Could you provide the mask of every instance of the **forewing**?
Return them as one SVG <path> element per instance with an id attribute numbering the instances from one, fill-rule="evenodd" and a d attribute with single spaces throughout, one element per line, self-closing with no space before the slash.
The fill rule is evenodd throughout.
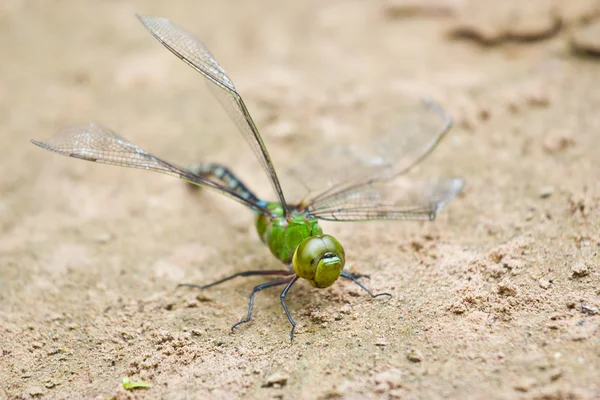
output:
<path id="1" fill-rule="evenodd" d="M 154 171 L 174 176 L 180 178 L 197 185 L 209 188 L 229 197 L 259 212 L 269 214 L 262 206 L 249 201 L 230 191 L 226 188 L 214 182 L 158 158 L 109 129 L 94 123 L 70 127 L 61 130 L 53 137 L 47 141 L 43 142 L 32 140 L 35 145 L 50 151 L 67 156 L 95 162 Z"/>
<path id="2" fill-rule="evenodd" d="M 267 174 L 278 197 L 281 204 L 286 204 L 282 189 L 269 154 L 263 141 L 241 97 L 236 90 L 234 84 L 206 47 L 190 33 L 165 18 L 138 16 L 141 22 L 156 39 L 174 54 L 208 79 L 209 88 L 223 106 L 255 153 L 261 165 Z"/>

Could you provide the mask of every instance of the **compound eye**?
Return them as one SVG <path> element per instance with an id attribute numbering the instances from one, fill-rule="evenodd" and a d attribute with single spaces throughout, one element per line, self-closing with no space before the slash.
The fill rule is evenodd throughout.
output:
<path id="1" fill-rule="evenodd" d="M 320 237 L 309 237 L 302 241 L 296 250 L 293 259 L 293 264 L 295 272 L 301 277 L 310 281 L 314 279 L 319 262 L 324 251 L 324 243 Z"/>
<path id="2" fill-rule="evenodd" d="M 293 259 L 293 266 L 296 274 L 303 278 L 308 280 L 313 286 L 321 288 L 330 286 L 340 275 L 345 262 L 345 256 L 343 248 L 336 239 L 328 235 L 310 237 L 303 240 L 295 251 Z"/>

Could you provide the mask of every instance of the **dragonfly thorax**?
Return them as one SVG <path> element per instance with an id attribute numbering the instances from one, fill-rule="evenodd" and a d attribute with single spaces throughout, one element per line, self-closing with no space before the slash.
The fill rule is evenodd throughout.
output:
<path id="1" fill-rule="evenodd" d="M 340 243 L 330 235 L 324 235 L 322 230 L 318 223 L 318 219 L 306 213 L 293 211 L 290 216 L 286 217 L 284 208 L 278 203 L 268 203 L 266 207 L 271 211 L 271 215 L 258 215 L 256 221 L 256 229 L 262 241 L 268 246 L 270 250 L 280 261 L 291 266 L 297 275 L 307 280 L 314 286 L 320 288 L 328 287 L 335 282 L 342 272 L 345 261 L 344 251 Z"/>

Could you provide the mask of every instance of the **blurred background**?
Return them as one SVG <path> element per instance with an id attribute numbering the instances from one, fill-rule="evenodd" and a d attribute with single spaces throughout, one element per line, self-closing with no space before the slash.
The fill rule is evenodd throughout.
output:
<path id="1" fill-rule="evenodd" d="M 0 398 L 196 398 L 200 397 L 301 398 L 597 398 L 599 362 L 599 209 L 600 2 L 550 0 L 490 2 L 464 0 L 282 1 L 34 1 L 4 0 L 0 5 L 0 166 Z M 320 292 L 301 284 L 288 301 L 299 325 L 295 344 L 289 346 L 287 323 L 275 291 L 258 295 L 254 321 L 231 334 L 228 328 L 245 314 L 248 292 L 260 280 L 240 280 L 206 292 L 173 289 L 180 281 L 204 283 L 247 269 L 276 268 L 278 264 L 256 238 L 252 214 L 235 203 L 203 191 L 193 193 L 172 177 L 66 159 L 34 147 L 28 139 L 46 140 L 62 127 L 94 121 L 109 127 L 153 154 L 183 166 L 199 160 L 225 163 L 267 200 L 274 197 L 252 152 L 196 73 L 158 44 L 136 19 L 135 14 L 167 17 L 202 40 L 236 84 L 281 172 L 326 146 L 358 142 L 376 136 L 400 116 L 400 107 L 430 95 L 453 115 L 456 126 L 422 168 L 425 174 L 463 177 L 468 182 L 465 191 L 434 223 L 390 222 L 324 224 L 346 247 L 349 271 L 373 274 L 369 287 L 394 293 L 392 301 L 374 301 L 346 282 Z M 152 388 L 131 393 L 120 387 L 123 376 L 149 381 Z"/>

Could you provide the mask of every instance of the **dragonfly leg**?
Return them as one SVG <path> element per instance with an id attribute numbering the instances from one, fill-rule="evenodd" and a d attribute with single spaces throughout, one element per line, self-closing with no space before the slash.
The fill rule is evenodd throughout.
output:
<path id="1" fill-rule="evenodd" d="M 259 202 L 258 197 L 243 184 L 229 168 L 220 164 L 210 163 L 200 163 L 191 165 L 188 167 L 188 171 L 196 175 L 216 181 L 229 190 L 239 195 L 245 199 L 254 202 Z M 200 187 L 190 183 L 190 188 L 195 189 Z"/>
<path id="2" fill-rule="evenodd" d="M 365 286 L 357 280 L 357 276 L 355 275 L 361 275 L 359 274 L 351 274 L 345 271 L 342 271 L 341 276 L 347 279 L 351 280 L 364 290 L 370 295 L 374 298 L 381 296 L 388 296 L 390 297 L 393 296 L 389 293 L 385 293 L 387 292 L 375 294 L 372 292 Z"/>
<path id="3" fill-rule="evenodd" d="M 240 276 L 243 277 L 262 275 L 290 275 L 294 273 L 287 270 L 251 270 L 237 273 L 230 276 L 209 284 L 205 285 L 200 285 L 188 283 L 181 283 L 176 287 L 191 287 L 203 290 L 213 286 L 215 286 Z"/>
<path id="4" fill-rule="evenodd" d="M 361 278 L 371 279 L 370 275 L 357 273 L 356 274 L 352 274 L 348 273 L 347 275 L 352 277 L 356 279 Z M 345 277 L 347 276 L 344 276 L 344 272 L 342 272 L 342 276 Z"/>
<path id="5" fill-rule="evenodd" d="M 238 326 L 251 320 L 255 293 L 264 289 L 271 287 L 285 284 L 289 282 L 291 278 L 287 278 L 282 280 L 264 283 L 253 288 L 249 298 L 248 312 L 246 318 L 234 324 L 231 328 L 232 331 Z"/>
<path id="6" fill-rule="evenodd" d="M 295 282 L 299 279 L 299 275 L 295 275 L 289 282 L 282 292 L 280 296 L 281 303 L 289 321 L 292 326 L 290 333 L 290 341 L 293 341 L 293 336 L 296 325 L 285 303 L 285 298 L 289 290 Z"/>

